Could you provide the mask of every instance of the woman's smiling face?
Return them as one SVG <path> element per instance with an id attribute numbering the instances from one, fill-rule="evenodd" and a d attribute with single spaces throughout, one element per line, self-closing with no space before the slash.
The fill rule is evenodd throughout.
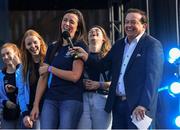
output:
<path id="1" fill-rule="evenodd" d="M 40 53 L 40 46 L 41 44 L 39 39 L 35 36 L 28 36 L 27 38 L 26 36 L 25 42 L 25 46 L 26 48 L 32 56 L 39 55 Z"/>
<path id="2" fill-rule="evenodd" d="M 61 27 L 62 32 L 66 30 L 70 33 L 71 39 L 73 39 L 77 30 L 78 24 L 78 16 L 76 14 L 70 13 L 66 13 L 68 14 L 65 14 L 62 20 Z"/>

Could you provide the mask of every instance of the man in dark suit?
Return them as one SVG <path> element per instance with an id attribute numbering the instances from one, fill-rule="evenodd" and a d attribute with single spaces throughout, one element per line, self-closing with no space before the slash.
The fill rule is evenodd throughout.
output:
<path id="1" fill-rule="evenodd" d="M 132 122 L 131 116 L 134 116 L 138 121 L 144 118 L 145 114 L 149 116 L 154 120 L 157 104 L 158 91 L 157 91 L 160 84 L 161 78 L 163 71 L 163 60 L 164 58 L 162 46 L 160 42 L 151 36 L 145 33 L 147 25 L 147 18 L 144 12 L 138 9 L 129 9 L 126 14 L 125 21 L 125 29 L 126 37 L 115 42 L 112 48 L 105 58 L 100 61 L 97 61 L 91 57 L 80 48 L 78 47 L 73 49 L 79 52 L 79 56 L 85 61 L 87 65 L 95 67 L 103 71 L 107 70 L 111 70 L 112 74 L 112 80 L 107 101 L 105 109 L 108 113 L 112 111 L 113 115 L 112 129 L 127 128 L 137 128 Z"/>

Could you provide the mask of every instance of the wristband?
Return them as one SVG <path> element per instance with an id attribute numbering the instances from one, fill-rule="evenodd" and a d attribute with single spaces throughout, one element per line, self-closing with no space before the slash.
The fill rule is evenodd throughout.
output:
<path id="1" fill-rule="evenodd" d="M 103 85 L 104 87 L 103 82 L 99 82 L 99 88 L 102 88 L 103 90 Z"/>
<path id="2" fill-rule="evenodd" d="M 50 72 L 51 74 L 52 70 L 52 66 L 48 66 L 48 72 Z"/>

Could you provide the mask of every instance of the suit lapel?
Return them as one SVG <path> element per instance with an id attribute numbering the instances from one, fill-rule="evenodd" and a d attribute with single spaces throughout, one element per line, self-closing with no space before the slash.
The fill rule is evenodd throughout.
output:
<path id="1" fill-rule="evenodd" d="M 141 49 L 144 43 L 143 43 L 145 39 L 146 33 L 140 38 L 139 42 L 138 42 L 136 47 L 131 57 L 127 66 L 126 71 L 127 72 L 136 58 L 138 54 L 142 54 L 140 53 L 141 51 Z"/>
<path id="2" fill-rule="evenodd" d="M 124 39 L 122 43 L 119 44 L 121 44 L 119 49 L 116 50 L 120 52 L 117 52 L 117 56 L 116 54 L 117 58 L 116 56 L 117 60 L 117 64 L 119 72 L 120 72 L 121 67 L 122 63 L 124 50 L 125 46 L 125 44 Z"/>
<path id="3" fill-rule="evenodd" d="M 115 75 L 114 74 L 115 79 L 113 83 L 117 84 L 119 77 L 120 72 L 122 64 L 123 56 L 125 45 L 124 39 L 119 43 L 117 44 L 121 44 L 116 48 L 114 60 L 118 61 L 117 62 L 117 64 L 113 67 L 116 68 Z"/>

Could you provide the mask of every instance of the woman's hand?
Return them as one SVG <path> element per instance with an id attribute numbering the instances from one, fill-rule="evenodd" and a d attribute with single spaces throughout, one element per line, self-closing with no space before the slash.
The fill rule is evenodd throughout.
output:
<path id="1" fill-rule="evenodd" d="M 38 119 L 39 115 L 39 107 L 34 105 L 32 110 L 30 114 L 30 117 L 32 121 L 36 121 Z"/>
<path id="2" fill-rule="evenodd" d="M 41 76 L 48 73 L 48 69 L 49 65 L 45 63 L 44 63 L 40 66 L 39 71 L 40 76 Z"/>
<path id="3" fill-rule="evenodd" d="M 10 109 L 16 108 L 16 104 L 9 100 L 7 101 L 6 102 L 6 107 Z"/>
<path id="4" fill-rule="evenodd" d="M 88 79 L 84 79 L 83 81 L 86 89 L 89 90 L 95 90 L 99 88 L 100 87 L 99 82 L 90 80 Z"/>
<path id="5" fill-rule="evenodd" d="M 16 66 L 21 63 L 21 59 L 16 55 L 15 54 L 12 61 L 15 66 Z"/>
<path id="6" fill-rule="evenodd" d="M 33 126 L 33 122 L 30 118 L 30 116 L 25 116 L 23 119 L 24 126 L 27 128 L 32 128 Z"/>
<path id="7" fill-rule="evenodd" d="M 15 91 L 16 89 L 16 87 L 12 85 L 8 84 L 6 86 L 5 84 L 5 89 L 7 93 L 11 93 Z"/>

